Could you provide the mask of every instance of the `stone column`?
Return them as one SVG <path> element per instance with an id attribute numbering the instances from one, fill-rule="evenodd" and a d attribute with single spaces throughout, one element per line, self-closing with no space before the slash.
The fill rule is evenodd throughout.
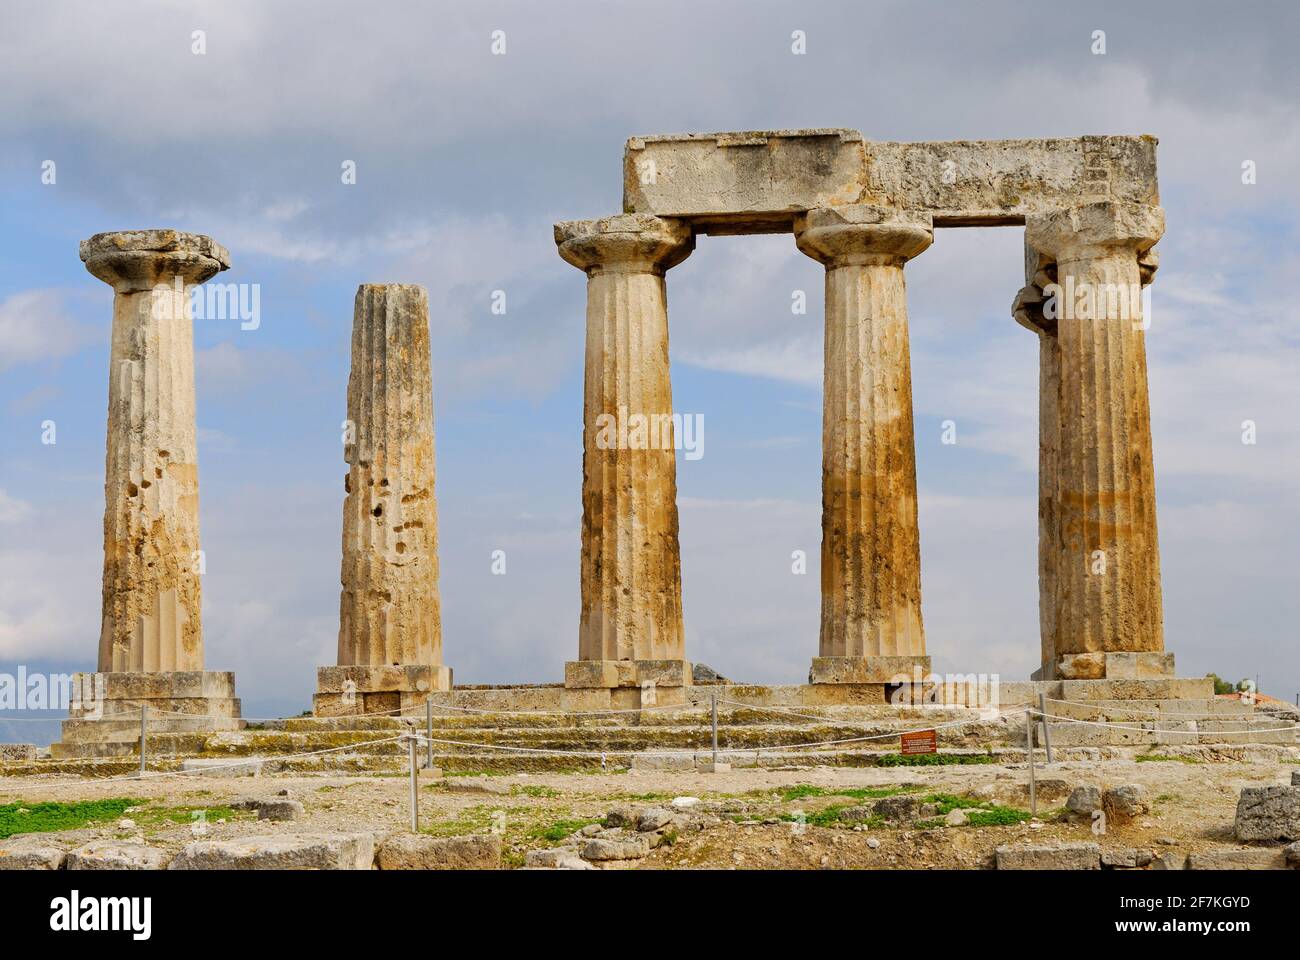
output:
<path id="1" fill-rule="evenodd" d="M 680 687 L 690 684 L 690 664 L 685 663 L 675 473 L 675 438 L 669 368 L 665 271 L 683 260 L 694 249 L 693 232 L 687 223 L 644 215 L 623 215 L 600 220 L 557 223 L 554 235 L 561 257 L 587 274 L 587 320 L 584 413 L 583 500 L 579 660 L 566 665 L 566 686 L 573 689 Z"/>
<path id="2" fill-rule="evenodd" d="M 451 671 L 442 664 L 431 359 L 427 294 L 422 286 L 398 284 L 364 284 L 356 292 L 343 454 L 349 466 L 344 485 L 340 617 L 337 666 L 319 669 L 316 711 L 322 714 L 370 713 L 416 706 L 432 691 L 451 688 Z"/>
<path id="3" fill-rule="evenodd" d="M 1150 250 L 1164 231 L 1163 211 L 1155 205 L 1099 201 L 1028 218 L 1025 242 L 1055 264 L 1056 282 L 1045 288 L 1044 316 L 1055 323 L 1054 350 L 1048 352 L 1057 369 L 1042 378 L 1043 390 L 1055 390 L 1058 439 L 1054 456 L 1054 527 L 1049 548 L 1055 557 L 1040 561 L 1047 616 L 1052 617 L 1052 662 L 1041 674 L 1068 679 L 1127 678 L 1172 674 L 1172 656 L 1164 653 L 1162 606 L 1146 360 L 1140 289 L 1152 261 Z"/>
<path id="4" fill-rule="evenodd" d="M 228 251 L 207 237 L 165 229 L 97 234 L 81 244 L 80 255 L 90 273 L 113 286 L 115 292 L 111 347 L 105 493 L 103 603 L 98 669 L 102 672 L 202 671 L 204 660 L 200 613 L 199 517 L 192 321 L 187 286 L 201 283 L 230 266 Z"/>
<path id="5" fill-rule="evenodd" d="M 813 660 L 812 683 L 878 683 L 929 672 L 921 617 L 919 536 L 904 263 L 930 246 L 933 230 L 928 218 L 866 204 L 811 210 L 794 225 L 799 250 L 826 265 L 825 373 L 823 429 L 822 596 L 819 656 Z"/>
<path id="6" fill-rule="evenodd" d="M 99 233 L 80 244 L 80 256 L 89 272 L 114 287 L 106 450 L 102 615 L 97 674 L 74 674 L 72 700 L 60 742 L 50 745 L 54 758 L 127 756 L 137 749 L 140 707 L 148 706 L 151 733 L 233 730 L 242 725 L 233 672 L 205 671 L 199 582 L 204 563 L 200 551 L 191 289 L 230 267 L 229 252 L 207 237 L 168 229 Z"/>

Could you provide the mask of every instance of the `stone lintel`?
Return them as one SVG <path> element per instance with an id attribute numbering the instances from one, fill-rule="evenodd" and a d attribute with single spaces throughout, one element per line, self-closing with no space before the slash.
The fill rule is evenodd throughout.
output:
<path id="1" fill-rule="evenodd" d="M 640 687 L 652 682 L 656 687 L 683 687 L 692 685 L 692 663 L 684 660 L 581 660 L 565 662 L 565 688 L 571 690 Z"/>
<path id="2" fill-rule="evenodd" d="M 883 656 L 879 657 L 813 657 L 809 679 L 811 684 L 851 684 L 874 683 L 882 684 L 925 683 L 931 672 L 931 658 L 927 656 Z"/>
<path id="3" fill-rule="evenodd" d="M 359 665 L 341 666 L 326 666 L 318 668 L 318 694 L 335 694 L 396 692 L 425 693 L 450 690 L 452 686 L 452 669 L 445 665 L 409 665 L 363 666 Z"/>
<path id="4" fill-rule="evenodd" d="M 624 211 L 687 219 L 698 232 L 712 234 L 778 233 L 791 231 L 798 213 L 819 207 L 871 203 L 931 214 L 936 227 L 1023 224 L 1028 216 L 1093 200 L 1117 200 L 1150 204 L 1159 203 L 1155 159 L 1156 138 L 1147 135 L 901 143 L 866 141 L 859 132 L 843 128 L 633 137 L 627 141 L 624 160 Z"/>

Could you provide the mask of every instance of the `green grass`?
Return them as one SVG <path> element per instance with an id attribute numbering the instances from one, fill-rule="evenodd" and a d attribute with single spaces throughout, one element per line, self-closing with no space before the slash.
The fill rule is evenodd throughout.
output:
<path id="1" fill-rule="evenodd" d="M 885 767 L 912 766 L 961 765 L 972 764 L 995 764 L 999 760 L 991 754 L 968 754 L 932 753 L 911 755 L 895 754 L 882 754 L 877 761 L 877 765 Z"/>
<path id="2" fill-rule="evenodd" d="M 1140 754 L 1135 757 L 1136 762 L 1179 762 L 1189 764 L 1200 764 L 1204 762 L 1202 759 L 1196 757 L 1180 755 L 1172 755 L 1149 753 L 1151 754 Z"/>
<path id="3" fill-rule="evenodd" d="M 514 785 L 511 791 L 513 795 L 523 795 L 538 798 L 554 798 L 560 796 L 560 792 L 553 788 L 541 785 Z"/>
<path id="4" fill-rule="evenodd" d="M 51 802 L 29 803 L 13 803 L 0 806 L 0 839 L 18 834 L 61 831 L 119 819 L 128 808 L 140 805 L 144 801 L 134 798 L 125 797 L 90 801 L 80 801 L 71 803 Z"/>
<path id="5" fill-rule="evenodd" d="M 801 784 L 776 791 L 783 802 L 790 802 L 811 797 L 834 796 L 842 796 L 860 800 L 865 799 L 876 799 L 919 790 L 919 786 L 907 785 L 873 788 L 825 788 L 808 784 Z M 771 792 L 767 790 L 751 791 L 751 795 L 765 795 Z"/>
<path id="6" fill-rule="evenodd" d="M 542 840 L 554 843 L 562 842 L 574 833 L 591 824 L 597 824 L 603 821 L 599 818 L 584 818 L 580 819 L 563 819 L 547 825 L 539 825 L 532 827 L 524 833 L 526 837 L 533 840 Z"/>

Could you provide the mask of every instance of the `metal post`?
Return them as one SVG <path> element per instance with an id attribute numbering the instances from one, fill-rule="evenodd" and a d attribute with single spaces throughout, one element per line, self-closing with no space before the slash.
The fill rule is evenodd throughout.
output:
<path id="1" fill-rule="evenodd" d="M 1046 753 L 1046 759 L 1048 764 L 1053 763 L 1053 755 L 1050 737 L 1050 733 L 1047 715 L 1045 694 L 1039 693 L 1039 712 L 1041 720 Z"/>
<path id="2" fill-rule="evenodd" d="M 1029 767 L 1029 788 L 1031 808 L 1031 814 L 1036 818 L 1036 780 L 1034 755 L 1033 732 L 1034 727 L 1032 710 L 1026 710 L 1026 743 Z"/>
<path id="3" fill-rule="evenodd" d="M 409 746 L 410 794 L 410 820 L 412 833 L 418 832 L 418 781 L 417 758 L 417 738 L 412 729 L 407 735 Z"/>
<path id="4" fill-rule="evenodd" d="M 433 726 L 433 705 L 431 699 L 426 699 L 426 729 L 428 741 L 427 748 L 426 769 L 432 769 L 434 765 Z"/>
<path id="5" fill-rule="evenodd" d="M 139 777 L 144 778 L 146 771 L 147 739 L 147 713 L 148 709 L 147 704 L 141 703 L 140 728 L 140 762 Z"/>
<path id="6" fill-rule="evenodd" d="M 712 738 L 712 758 L 715 770 L 718 762 L 718 731 L 717 708 L 717 699 L 716 692 L 711 694 Z"/>

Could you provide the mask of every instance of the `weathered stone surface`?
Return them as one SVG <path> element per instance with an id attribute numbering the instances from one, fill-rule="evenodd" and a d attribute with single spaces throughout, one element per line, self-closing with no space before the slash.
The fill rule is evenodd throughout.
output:
<path id="1" fill-rule="evenodd" d="M 497 782 L 493 779 L 485 777 L 459 777 L 449 779 L 444 786 L 447 791 L 453 793 L 486 794 L 497 796 L 508 796 L 511 792 L 509 784 Z"/>
<path id="2" fill-rule="evenodd" d="M 376 866 L 382 870 L 441 870 L 460 869 L 495 870 L 501 867 L 502 846 L 500 837 L 495 835 L 480 835 L 440 838 L 409 834 L 397 834 L 386 837 L 378 846 L 375 858 Z"/>
<path id="3" fill-rule="evenodd" d="M 304 805 L 298 801 L 289 799 L 261 800 L 255 807 L 259 820 L 282 821 L 290 821 L 300 819 L 305 813 Z"/>
<path id="4" fill-rule="evenodd" d="M 98 663 L 99 671 L 202 671 L 199 519 L 192 318 L 188 285 L 200 284 L 229 266 L 229 253 L 209 238 L 169 229 L 98 234 L 81 243 L 81 257 L 91 274 L 113 286 L 115 292 L 111 344 L 105 491 L 103 603 Z"/>
<path id="5" fill-rule="evenodd" d="M 201 841 L 189 844 L 175 858 L 168 867 L 174 870 L 283 870 L 296 869 L 321 870 L 368 870 L 372 868 L 374 857 L 374 837 L 370 834 L 323 834 L 287 834 L 220 841 Z"/>
<path id="6" fill-rule="evenodd" d="M 904 143 L 865 141 L 858 131 L 842 129 L 813 129 L 633 137 L 628 140 L 624 160 L 624 211 L 688 218 L 701 233 L 788 232 L 797 213 L 818 207 L 862 203 L 878 203 L 929 213 L 937 225 L 1020 224 L 1030 215 L 1098 196 L 1145 203 L 1158 202 L 1154 137 L 1105 137 Z"/>
<path id="7" fill-rule="evenodd" d="M 584 845 L 581 852 L 582 858 L 591 861 L 633 860 L 645 857 L 650 852 L 650 843 L 644 836 L 630 835 L 623 839 L 601 838 L 593 838 Z"/>
<path id="8" fill-rule="evenodd" d="M 1242 788 L 1235 819 L 1235 831 L 1238 839 L 1244 841 L 1300 840 L 1300 786 L 1262 786 Z"/>
<path id="9" fill-rule="evenodd" d="M 345 487 L 338 664 L 345 667 L 438 666 L 442 663 L 431 363 L 427 294 L 422 286 L 401 284 L 362 284 L 356 292 L 347 409 L 351 429 L 345 436 L 344 455 L 349 467 Z"/>
<path id="10" fill-rule="evenodd" d="M 924 656 L 872 656 L 868 657 L 813 657 L 809 679 L 810 683 L 895 683 L 923 679 L 931 675 L 931 658 Z"/>
<path id="11" fill-rule="evenodd" d="M 1285 848 L 1285 855 L 1288 866 L 1295 868 L 1300 868 L 1300 841 L 1288 844 Z"/>
<path id="12" fill-rule="evenodd" d="M 35 760 L 37 756 L 37 747 L 32 744 L 0 744 L 0 761 L 28 761 Z"/>
<path id="13" fill-rule="evenodd" d="M 920 598 L 920 566 L 909 342 L 903 266 L 930 246 L 934 233 L 928 217 L 864 204 L 811 210 L 794 222 L 797 248 L 825 265 L 825 360 L 821 570 L 822 596 L 819 656 L 824 658 L 925 657 Z"/>
<path id="14" fill-rule="evenodd" d="M 1149 407 L 1139 260 L 1164 233 L 1164 213 L 1155 204 L 1107 200 L 1073 202 L 1057 210 L 1033 214 L 1026 220 L 1026 244 L 1055 265 L 1055 281 L 1047 300 L 1056 316 L 1053 384 L 1058 398 L 1049 413 L 1056 421 L 1039 425 L 1055 451 L 1051 503 L 1055 528 L 1047 531 L 1056 559 L 1039 567 L 1051 579 L 1053 627 L 1051 644 L 1059 667 L 1075 670 L 1073 655 L 1115 652 L 1163 652 L 1163 627 Z M 1096 661 L 1082 660 L 1078 664 L 1093 663 L 1087 678 L 1098 679 Z"/>
<path id="15" fill-rule="evenodd" d="M 889 820 L 901 820 L 913 818 L 917 815 L 918 805 L 916 798 L 908 795 L 900 795 L 878 799 L 872 807 L 873 813 Z"/>
<path id="16" fill-rule="evenodd" d="M 1187 863 L 1188 859 L 1187 855 L 1182 853 L 1173 852 L 1161 854 L 1151 864 L 1151 870 L 1182 870 L 1187 868 Z"/>
<path id="17" fill-rule="evenodd" d="M 1127 868 L 1131 869 L 1144 867 L 1150 864 L 1153 859 L 1151 851 L 1142 849 L 1130 848 L 1102 849 L 1101 862 L 1104 867 L 1113 868 Z"/>
<path id="18" fill-rule="evenodd" d="M 1247 848 L 1245 849 L 1217 849 L 1193 852 L 1188 858 L 1187 869 L 1192 870 L 1274 870 L 1287 869 L 1286 857 L 1283 850 L 1275 848 Z"/>
<path id="19" fill-rule="evenodd" d="M 0 870 L 56 870 L 62 868 L 67 855 L 64 848 L 56 844 L 47 836 L 35 834 L 13 836 L 0 840 Z"/>
<path id="20" fill-rule="evenodd" d="M 592 864 L 578 856 L 573 850 L 562 848 L 552 848 L 539 850 L 530 850 L 525 855 L 525 869 L 550 869 L 591 870 L 595 869 Z"/>
<path id="21" fill-rule="evenodd" d="M 1293 771 L 1291 774 L 1291 786 L 1300 786 L 1300 771 Z"/>
<path id="22" fill-rule="evenodd" d="M 673 812 L 661 807 L 653 807 L 641 810 L 636 820 L 636 829 L 641 832 L 646 832 L 659 830 L 671 824 L 676 816 Z"/>
<path id="23" fill-rule="evenodd" d="M 1101 868 L 1101 851 L 1098 844 L 1087 842 L 1075 842 L 1056 845 L 1004 845 L 997 847 L 995 852 L 997 869 L 1004 870 L 1093 870 Z"/>
<path id="24" fill-rule="evenodd" d="M 1129 784 L 1106 789 L 1102 796 L 1102 807 L 1109 819 L 1117 823 L 1121 823 L 1148 812 L 1149 808 L 1144 788 L 1139 785 Z"/>
<path id="25" fill-rule="evenodd" d="M 1072 813 L 1086 817 L 1090 817 L 1094 811 L 1102 808 L 1102 791 L 1098 786 L 1090 784 L 1083 784 L 1074 788 L 1066 802 L 1066 809 Z"/>
<path id="26" fill-rule="evenodd" d="M 68 853 L 64 866 L 69 870 L 146 870 L 161 869 L 169 857 L 166 852 L 141 843 L 127 841 L 101 840 L 88 843 Z"/>
<path id="27" fill-rule="evenodd" d="M 676 476 L 676 449 L 682 424 L 674 421 L 669 370 L 665 271 L 685 259 L 695 246 L 691 228 L 681 221 L 634 215 L 556 224 L 554 235 L 561 257 L 587 274 L 587 326 L 583 432 L 584 442 L 579 660 L 684 660 Z"/>

